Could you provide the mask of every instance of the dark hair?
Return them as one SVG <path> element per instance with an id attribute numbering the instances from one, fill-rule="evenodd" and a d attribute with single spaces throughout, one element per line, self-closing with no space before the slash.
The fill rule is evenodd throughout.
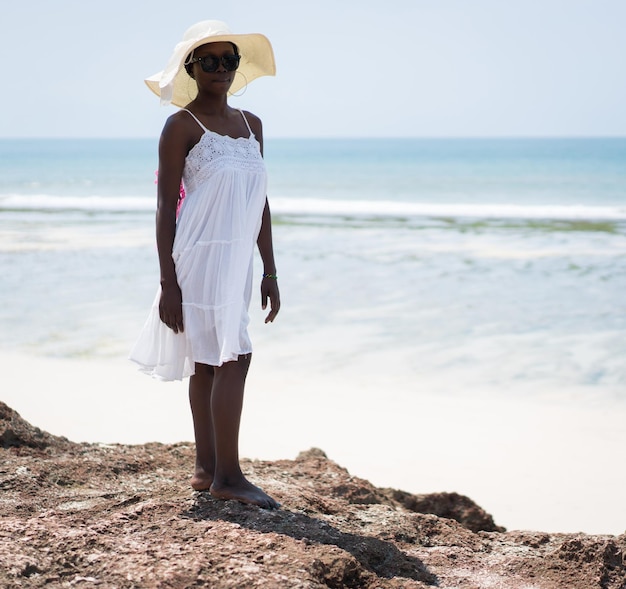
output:
<path id="1" fill-rule="evenodd" d="M 188 62 L 193 58 L 193 51 L 185 57 L 184 65 L 185 69 L 188 75 L 193 78 L 192 71 L 194 65 Z M 232 46 L 235 54 L 240 56 L 239 52 L 238 47 L 234 42 L 229 42 Z"/>

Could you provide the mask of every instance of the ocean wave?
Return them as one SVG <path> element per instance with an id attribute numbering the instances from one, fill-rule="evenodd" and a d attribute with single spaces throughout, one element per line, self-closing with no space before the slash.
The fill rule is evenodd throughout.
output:
<path id="1" fill-rule="evenodd" d="M 154 211 L 156 207 L 156 199 L 143 197 L 129 196 L 61 196 L 40 194 L 36 195 L 12 195 L 0 195 L 0 211 L 51 212 L 60 211 L 93 212 L 109 212 L 116 213 Z"/>
<path id="2" fill-rule="evenodd" d="M 272 203 L 272 210 L 280 214 L 289 215 L 323 215 L 352 217 L 431 218 L 507 219 L 596 220 L 626 220 L 626 206 L 553 205 L 537 205 L 470 203 L 444 204 L 420 202 L 416 203 L 393 201 L 335 201 L 319 199 L 293 199 L 273 198 Z"/>
<path id="3" fill-rule="evenodd" d="M 585 221 L 626 221 L 626 206 L 598 205 L 527 205 L 515 203 L 455 203 L 407 202 L 388 200 L 332 200 L 326 199 L 273 197 L 271 201 L 273 214 L 284 216 L 298 216 L 397 219 L 407 218 L 454 219 L 476 219 L 495 220 L 499 219 Z M 0 211 L 60 211 L 125 213 L 132 212 L 155 212 L 156 198 L 129 196 L 58 196 L 42 195 L 0 195 Z"/>

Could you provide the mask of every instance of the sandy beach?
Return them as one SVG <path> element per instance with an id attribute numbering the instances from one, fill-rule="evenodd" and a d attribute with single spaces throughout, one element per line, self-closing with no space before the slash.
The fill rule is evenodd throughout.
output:
<path id="1" fill-rule="evenodd" d="M 492 395 L 469 390 L 453 398 L 429 390 L 426 382 L 421 393 L 402 388 L 402 383 L 378 379 L 374 372 L 338 370 L 305 375 L 259 352 L 251 370 L 241 432 L 241 457 L 269 460 L 294 458 L 300 451 L 317 446 L 356 476 L 367 478 L 377 485 L 402 489 L 413 493 L 456 492 L 467 495 L 494 515 L 499 524 L 511 529 L 620 535 L 626 529 L 626 510 L 623 503 L 626 473 L 620 465 L 626 442 L 626 407 L 622 404 L 591 403 L 574 394 L 534 400 L 532 395 L 510 395 L 500 401 Z M 91 360 L 40 358 L 2 352 L 2 400 L 39 428 L 75 441 L 135 444 L 156 441 L 167 443 L 192 440 L 191 421 L 187 401 L 186 382 L 164 383 L 149 379 L 123 358 Z"/>

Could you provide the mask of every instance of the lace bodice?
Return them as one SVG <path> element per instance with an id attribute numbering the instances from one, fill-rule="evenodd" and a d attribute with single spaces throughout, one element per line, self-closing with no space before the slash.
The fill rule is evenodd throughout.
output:
<path id="1" fill-rule="evenodd" d="M 226 136 L 207 130 L 202 136 L 200 140 L 191 150 L 186 159 L 183 175 L 183 180 L 186 192 L 194 192 L 200 184 L 208 180 L 216 173 L 227 169 L 237 172 L 265 173 L 265 166 L 260 151 L 260 145 L 254 136 L 237 138 Z"/>

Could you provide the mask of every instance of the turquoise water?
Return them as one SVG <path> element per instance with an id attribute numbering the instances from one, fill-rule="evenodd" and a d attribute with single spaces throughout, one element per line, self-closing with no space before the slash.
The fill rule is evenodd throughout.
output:
<path id="1" fill-rule="evenodd" d="M 285 140 L 267 143 L 266 154 L 274 182 L 273 187 L 277 195 L 401 200 L 411 202 L 555 204 L 624 204 L 626 200 L 626 139 L 519 140 L 431 139 L 389 139 L 373 141 Z"/>
<path id="2" fill-rule="evenodd" d="M 0 139 L 0 194 L 74 196 L 108 195 L 129 196 L 148 196 L 154 192 L 150 182 L 156 168 L 156 142 L 152 140 L 62 139 L 28 139 L 12 140 Z"/>
<path id="3" fill-rule="evenodd" d="M 273 331 L 261 330 L 262 317 L 253 300 L 253 341 L 281 358 L 284 370 L 343 370 L 350 358 L 393 367 L 395 376 L 453 394 L 459 381 L 475 388 L 489 388 L 505 394 L 516 385 L 534 391 L 576 391 L 593 396 L 625 397 L 626 369 L 626 139 L 422 140 L 266 140 L 265 153 L 269 171 L 275 242 L 284 307 Z M 40 355 L 82 357 L 118 357 L 126 354 L 144 320 L 158 280 L 153 224 L 157 140 L 0 140 L 0 347 Z"/>
<path id="4" fill-rule="evenodd" d="M 469 203 L 570 204 L 626 205 L 626 139 L 527 139 L 505 140 L 447 139 L 319 140 L 266 139 L 265 152 L 274 196 L 289 197 L 398 200 L 412 202 Z M 150 139 L 125 140 L 75 139 L 12 140 L 0 139 L 0 195 L 111 196 L 150 196 L 154 194 L 153 175 L 157 165 L 157 141 Z"/>

